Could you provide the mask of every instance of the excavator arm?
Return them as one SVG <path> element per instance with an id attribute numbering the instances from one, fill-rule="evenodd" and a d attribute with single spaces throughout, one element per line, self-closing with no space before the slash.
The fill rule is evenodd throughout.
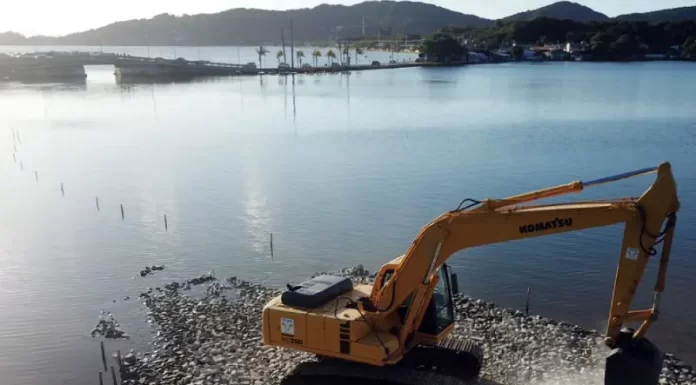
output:
<path id="1" fill-rule="evenodd" d="M 407 301 L 410 305 L 399 335 L 399 342 L 406 350 L 422 319 L 432 295 L 438 272 L 451 255 L 465 248 L 625 223 L 624 236 L 616 276 L 606 333 L 608 346 L 614 346 L 620 335 L 622 325 L 628 321 L 643 321 L 634 337 L 642 337 L 658 314 L 659 296 L 664 289 L 667 266 L 676 218 L 675 214 L 679 208 L 675 183 L 669 163 L 663 163 L 657 168 L 640 170 L 584 183 L 579 181 L 564 185 L 498 200 L 473 201 L 477 207 L 444 213 L 422 229 L 400 261 L 389 280 L 382 286 L 375 285 L 370 297 L 371 310 L 386 317 Z M 540 205 L 523 205 L 538 200 L 581 191 L 590 186 L 654 172 L 658 174 L 655 182 L 639 198 Z M 656 253 L 654 245 L 663 240 L 664 244 L 653 309 L 638 311 L 629 311 L 635 293 L 650 257 Z"/>

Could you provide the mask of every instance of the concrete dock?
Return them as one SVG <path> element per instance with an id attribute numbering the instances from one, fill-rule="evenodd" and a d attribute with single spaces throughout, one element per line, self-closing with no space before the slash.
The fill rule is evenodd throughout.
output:
<path id="1" fill-rule="evenodd" d="M 206 61 L 192 61 L 181 58 L 177 59 L 152 58 L 106 53 L 66 52 L 49 52 L 12 56 L 0 54 L 0 80 L 29 81 L 37 81 L 72 80 L 86 77 L 84 65 L 114 65 L 114 75 L 121 80 L 144 80 L 187 79 L 205 76 L 267 75 L 274 75 L 314 73 L 327 73 L 432 66 L 436 64 L 414 62 L 376 65 L 329 66 L 303 68 L 258 68 L 254 66 Z"/>

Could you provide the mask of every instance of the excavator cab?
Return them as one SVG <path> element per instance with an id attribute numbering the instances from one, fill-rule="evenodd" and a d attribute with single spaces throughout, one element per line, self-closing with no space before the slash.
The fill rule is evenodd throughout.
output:
<path id="1" fill-rule="evenodd" d="M 451 267 L 445 263 L 438 274 L 438 282 L 434 289 L 432 297 L 427 307 L 425 314 L 418 331 L 422 338 L 435 342 L 442 337 L 443 332 L 448 332 L 454 323 L 454 295 L 458 294 L 458 284 L 457 275 L 452 273 Z M 393 268 L 387 267 L 381 277 L 378 287 L 383 287 L 392 276 L 394 272 Z M 399 317 L 403 325 L 406 318 L 406 314 L 410 306 L 410 299 L 402 304 L 398 310 Z"/>

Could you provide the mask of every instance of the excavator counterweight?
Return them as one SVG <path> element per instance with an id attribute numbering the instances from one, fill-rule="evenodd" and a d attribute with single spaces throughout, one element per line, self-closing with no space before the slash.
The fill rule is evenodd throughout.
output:
<path id="1" fill-rule="evenodd" d="M 556 234 L 624 223 L 624 232 L 609 311 L 605 342 L 612 350 L 606 361 L 605 385 L 656 385 L 661 370 L 663 353 L 644 336 L 659 314 L 660 297 L 665 287 L 666 275 L 679 205 L 675 183 L 669 162 L 658 166 L 585 182 L 579 181 L 501 199 L 466 200 L 456 209 L 442 214 L 424 226 L 404 254 L 383 265 L 371 285 L 354 285 L 349 279 L 328 275 L 315 277 L 295 286 L 268 302 L 263 310 L 263 344 L 314 353 L 318 359 L 298 366 L 290 379 L 313 378 L 336 385 L 339 378 L 351 381 L 401 384 L 465 384 L 478 377 L 484 363 L 482 351 L 476 344 L 450 335 L 454 328 L 454 296 L 459 285 L 446 262 L 454 253 L 471 247 Z M 538 204 L 539 200 L 582 191 L 587 187 L 651 173 L 656 174 L 656 180 L 640 197 L 550 204 Z M 653 306 L 649 309 L 631 310 L 634 295 L 650 258 L 656 255 L 658 244 L 663 244 Z M 628 322 L 641 322 L 637 329 L 626 328 Z"/>

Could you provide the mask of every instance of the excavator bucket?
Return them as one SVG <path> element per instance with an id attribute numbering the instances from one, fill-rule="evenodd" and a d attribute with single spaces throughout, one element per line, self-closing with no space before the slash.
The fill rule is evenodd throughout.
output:
<path id="1" fill-rule="evenodd" d="M 663 353 L 653 344 L 648 340 L 642 337 L 637 338 L 633 338 L 633 330 L 626 328 L 622 330 L 617 346 L 611 352 L 606 360 L 605 373 L 605 385 L 654 385 L 658 384 L 662 367 Z"/>

